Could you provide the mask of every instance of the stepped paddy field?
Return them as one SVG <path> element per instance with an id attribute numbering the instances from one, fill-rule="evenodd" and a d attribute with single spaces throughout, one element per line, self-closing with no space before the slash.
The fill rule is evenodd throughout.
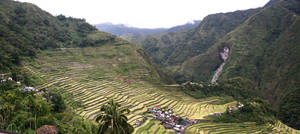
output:
<path id="1" fill-rule="evenodd" d="M 132 112 L 128 115 L 129 123 L 135 127 L 134 133 L 145 134 L 155 134 L 176 133 L 172 130 L 168 130 L 163 127 L 160 122 L 149 117 L 141 126 L 135 126 L 135 121 L 143 119 L 143 114 L 149 108 L 157 106 L 165 107 L 173 109 L 174 113 L 184 118 L 195 119 L 204 119 L 209 113 L 218 112 L 224 112 L 228 106 L 236 105 L 237 101 L 223 101 L 227 98 L 217 97 L 213 97 L 202 99 L 195 99 L 181 92 L 177 87 L 167 86 L 159 82 L 160 78 L 156 71 L 151 66 L 147 60 L 141 56 L 138 48 L 134 49 L 128 45 L 105 45 L 98 47 L 74 48 L 57 49 L 44 51 L 40 53 L 35 61 L 27 63 L 25 67 L 29 72 L 41 79 L 44 83 L 37 87 L 39 89 L 55 90 L 63 95 L 68 105 L 73 106 L 78 114 L 92 120 L 96 117 L 101 106 L 111 99 L 115 100 L 123 106 L 121 107 L 128 107 Z M 278 122 L 274 125 L 257 125 L 253 122 L 237 123 L 216 123 L 207 121 L 202 123 L 194 124 L 186 129 L 186 133 L 190 134 L 219 133 L 300 133 Z"/>

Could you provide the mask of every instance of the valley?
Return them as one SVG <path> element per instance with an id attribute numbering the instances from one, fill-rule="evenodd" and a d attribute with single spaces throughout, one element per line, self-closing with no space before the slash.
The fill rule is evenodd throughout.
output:
<path id="1" fill-rule="evenodd" d="M 203 119 L 211 113 L 218 112 L 224 112 L 227 107 L 236 105 L 236 101 L 217 105 L 219 98 L 213 97 L 202 99 L 195 99 L 185 94 L 175 87 L 167 87 L 157 84 L 150 83 L 146 81 L 151 74 L 147 68 L 129 68 L 130 71 L 123 74 L 117 71 L 122 70 L 121 63 L 127 63 L 133 60 L 144 60 L 139 58 L 133 57 L 123 59 L 122 53 L 117 53 L 109 52 L 113 57 L 103 57 L 107 50 L 124 49 L 129 46 L 124 45 L 122 46 L 105 45 L 100 47 L 74 48 L 62 49 L 45 51 L 37 56 L 36 62 L 28 63 L 24 68 L 31 73 L 45 80 L 45 83 L 37 87 L 40 90 L 44 89 L 49 90 L 55 90 L 66 98 L 66 104 L 73 106 L 77 104 L 81 105 L 76 108 L 76 113 L 91 120 L 95 119 L 100 106 L 113 99 L 120 103 L 124 107 L 128 107 L 132 112 L 127 116 L 129 123 L 135 127 L 134 133 L 174 133 L 174 131 L 165 129 L 159 122 L 152 119 L 152 117 L 148 117 L 145 123 L 139 126 L 135 126 L 136 120 L 144 119 L 143 114 L 148 109 L 157 106 L 165 107 L 173 109 L 175 114 L 185 118 L 194 119 Z M 204 122 L 188 127 L 185 133 L 232 133 L 241 131 L 245 133 L 275 132 L 285 131 L 288 132 L 293 130 L 271 126 L 259 125 L 255 125 L 255 123 L 245 123 L 241 124 Z M 123 79 L 133 79 L 132 81 Z M 135 72 L 134 74 L 130 72 Z"/>
<path id="2" fill-rule="evenodd" d="M 78 19 L 61 15 L 54 16 L 33 4 L 11 0 L 0 0 L 0 132 L 10 132 L 30 134 L 40 134 L 44 131 L 54 134 L 74 133 L 79 134 L 107 134 L 111 133 L 124 134 L 130 133 L 139 134 L 220 134 L 224 133 L 253 134 L 300 134 L 300 111 L 300 68 L 298 54 L 300 50 L 299 44 L 300 24 L 299 10 L 300 2 L 296 0 L 272 0 L 262 7 L 225 13 L 219 13 L 208 15 L 201 20 L 169 28 L 161 28 L 153 29 L 129 27 L 124 25 L 105 24 L 91 25 L 84 19 Z"/>

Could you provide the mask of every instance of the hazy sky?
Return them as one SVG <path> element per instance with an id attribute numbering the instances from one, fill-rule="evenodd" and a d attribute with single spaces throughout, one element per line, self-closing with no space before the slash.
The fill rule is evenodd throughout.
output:
<path id="1" fill-rule="evenodd" d="M 210 14 L 222 12 L 226 12 L 246 9 L 260 7 L 267 3 L 270 0 L 18 0 L 20 1 L 33 3 L 54 15 L 58 15 L 61 14 L 78 18 L 85 18 L 89 23 L 94 24 L 106 22 L 119 23 L 126 24 L 131 26 L 147 28 L 168 27 L 186 23 L 186 22 L 194 20 L 199 20 Z"/>

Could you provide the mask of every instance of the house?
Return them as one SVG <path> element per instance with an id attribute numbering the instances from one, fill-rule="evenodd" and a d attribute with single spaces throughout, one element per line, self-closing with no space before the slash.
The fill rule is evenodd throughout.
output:
<path id="1" fill-rule="evenodd" d="M 155 109 L 160 109 L 161 107 L 160 106 L 156 106 Z"/>
<path id="2" fill-rule="evenodd" d="M 167 129 L 172 129 L 173 127 L 174 126 L 168 123 L 164 123 L 163 126 Z"/>
<path id="3" fill-rule="evenodd" d="M 139 121 L 141 120 L 136 120 L 136 125 L 139 126 L 145 122 L 143 120 Z"/>
<path id="4" fill-rule="evenodd" d="M 8 77 L 8 81 L 12 81 L 13 79 L 10 77 Z"/>
<path id="5" fill-rule="evenodd" d="M 239 108 L 234 107 L 230 110 L 233 111 L 237 111 L 238 109 Z"/>
<path id="6" fill-rule="evenodd" d="M 34 91 L 37 92 L 38 90 L 33 87 L 28 87 L 24 86 L 20 89 L 26 92 L 30 92 Z"/>
<path id="7" fill-rule="evenodd" d="M 245 105 L 241 104 L 237 106 L 239 107 L 237 108 L 241 108 Z"/>
<path id="8" fill-rule="evenodd" d="M 220 112 L 215 112 L 214 115 L 217 116 L 221 116 L 222 113 Z"/>

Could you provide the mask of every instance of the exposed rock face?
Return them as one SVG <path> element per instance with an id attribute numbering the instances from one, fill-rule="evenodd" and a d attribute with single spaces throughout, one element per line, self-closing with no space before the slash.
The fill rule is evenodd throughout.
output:
<path id="1" fill-rule="evenodd" d="M 228 47 L 224 47 L 223 50 L 224 51 L 220 53 L 220 55 L 224 62 L 225 61 L 226 61 L 229 56 L 229 48 Z"/>
<path id="2" fill-rule="evenodd" d="M 223 62 L 216 71 L 214 75 L 212 81 L 211 79 L 211 83 L 216 83 L 216 82 L 218 79 L 222 71 L 225 64 L 225 61 L 228 59 L 230 50 L 228 47 L 224 47 L 223 50 L 224 51 L 220 53 L 221 59 L 222 57 Z"/>

